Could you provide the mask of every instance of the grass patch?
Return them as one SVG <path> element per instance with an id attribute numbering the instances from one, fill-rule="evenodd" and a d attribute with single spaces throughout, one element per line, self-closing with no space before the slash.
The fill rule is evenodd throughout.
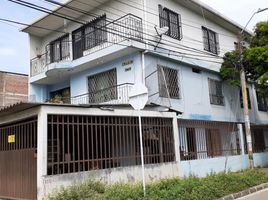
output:
<path id="1" fill-rule="evenodd" d="M 142 184 L 133 185 L 129 184 L 119 184 L 108 186 L 98 182 L 89 182 L 64 189 L 63 188 L 47 198 L 50 200 L 114 200 L 173 200 L 177 199 L 184 200 L 214 200 L 229 194 L 238 192 L 243 190 L 263 183 L 268 182 L 268 173 L 252 170 L 248 170 L 243 172 L 222 174 L 212 174 L 205 178 L 192 177 L 185 179 L 170 179 L 152 183 L 147 185 L 147 195 L 145 199 L 143 196 Z"/>

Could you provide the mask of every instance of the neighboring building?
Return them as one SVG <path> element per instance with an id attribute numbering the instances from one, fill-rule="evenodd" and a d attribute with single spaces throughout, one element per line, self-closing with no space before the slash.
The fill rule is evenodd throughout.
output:
<path id="1" fill-rule="evenodd" d="M 15 103 L 23 101 L 24 102 L 28 100 L 28 75 L 9 72 L 0 71 L 0 108 L 11 105 L 15 104 Z"/>
<path id="2" fill-rule="evenodd" d="M 209 7 L 195 0 L 172 0 L 168 1 L 160 0 L 126 1 L 112 0 L 97 4 L 92 0 L 70 1 L 63 7 L 57 8 L 55 12 L 62 13 L 68 18 L 63 19 L 51 14 L 45 16 L 22 30 L 29 34 L 31 60 L 29 86 L 29 94 L 36 103 L 21 104 L 1 111 L 0 124 L 0 160 L 11 155 L 18 156 L 23 155 L 28 162 L 10 159 L 9 164 L 20 163 L 6 171 L 0 180 L 10 180 L 10 182 L 0 182 L 0 196 L 40 199 L 61 185 L 66 186 L 90 178 L 101 180 L 109 183 L 141 180 L 140 173 L 140 158 L 138 126 L 138 113 L 131 108 L 129 100 L 133 95 L 133 91 L 139 91 L 136 85 L 144 84 L 148 89 L 148 102 L 142 113 L 143 142 L 147 180 L 151 180 L 195 174 L 199 176 L 204 176 L 212 171 L 219 172 L 228 170 L 236 171 L 248 168 L 248 158 L 245 152 L 245 138 L 243 132 L 243 111 L 241 107 L 239 89 L 222 82 L 219 75 L 219 71 L 224 53 L 235 48 L 236 36 L 241 27 Z M 268 145 L 268 126 L 267 99 L 257 92 L 254 86 L 248 85 L 249 96 L 251 100 L 250 116 L 253 127 L 253 144 L 255 151 L 254 157 L 256 166 L 268 164 L 266 149 Z M 28 180 L 17 180 L 18 186 L 32 184 L 28 194 L 7 190 L 14 185 L 14 180 L 8 179 L 15 171 L 19 173 L 30 174 Z M 32 164 L 32 168 L 19 171 L 20 166 L 27 166 L 27 162 Z M 35 26 L 48 27 L 53 30 L 36 28 Z M 29 143 L 23 143 L 28 136 Z M 1 191 L 1 184 L 7 186 Z M 14 144 L 13 137 L 18 138 Z M 165 30 L 165 35 L 159 35 Z"/>

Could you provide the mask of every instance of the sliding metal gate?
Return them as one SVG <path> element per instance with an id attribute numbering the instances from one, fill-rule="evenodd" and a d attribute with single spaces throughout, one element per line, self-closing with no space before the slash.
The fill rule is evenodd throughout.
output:
<path id="1" fill-rule="evenodd" d="M 2 126 L 0 126 L 0 198 L 11 199 L 37 199 L 37 162 L 36 158 L 37 140 L 37 118 L 31 118 L 29 119 Z"/>

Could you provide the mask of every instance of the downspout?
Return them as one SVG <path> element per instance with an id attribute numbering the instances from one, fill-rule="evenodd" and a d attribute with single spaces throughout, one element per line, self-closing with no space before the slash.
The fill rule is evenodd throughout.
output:
<path id="1" fill-rule="evenodd" d="M 145 49 L 142 53 L 141 51 L 141 59 L 142 75 L 142 82 L 145 86 L 145 54 L 148 52 L 149 48 L 148 42 L 147 23 L 147 0 L 143 0 L 143 37 L 145 41 Z"/>

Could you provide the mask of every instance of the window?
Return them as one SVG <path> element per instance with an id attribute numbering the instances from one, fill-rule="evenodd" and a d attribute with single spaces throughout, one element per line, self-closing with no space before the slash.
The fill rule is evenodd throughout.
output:
<path id="1" fill-rule="evenodd" d="M 249 90 L 247 87 L 246 91 L 247 89 L 247 94 L 248 104 L 248 108 L 251 109 L 251 100 L 249 94 Z M 242 91 L 240 88 L 240 104 L 241 108 L 244 108 L 243 102 Z"/>
<path id="2" fill-rule="evenodd" d="M 98 103 L 107 102 L 112 100 L 117 99 L 117 82 L 116 69 L 114 69 L 94 75 L 89 77 L 88 79 L 89 99 L 89 103 Z"/>
<path id="3" fill-rule="evenodd" d="M 69 34 L 67 34 L 56 40 L 50 43 L 49 47 L 50 53 L 50 63 L 57 62 L 58 62 L 67 58 L 70 56 L 69 39 Z"/>
<path id="4" fill-rule="evenodd" d="M 50 95 L 50 101 L 54 102 L 55 103 L 70 103 L 70 87 L 69 87 L 55 91 L 51 92 Z"/>
<path id="5" fill-rule="evenodd" d="M 210 103 L 216 105 L 220 105 L 224 106 L 224 98 L 222 88 L 222 82 L 217 80 L 209 79 L 209 91 L 210 99 Z"/>
<path id="6" fill-rule="evenodd" d="M 261 111 L 268 111 L 267 99 L 265 95 L 265 94 L 262 93 L 258 91 L 256 91 L 256 94 L 258 106 L 258 110 Z"/>
<path id="7" fill-rule="evenodd" d="M 210 129 L 206 128 L 205 131 L 206 138 L 207 150 L 207 155 L 210 157 L 221 156 L 223 151 L 222 150 L 222 146 L 221 137 L 219 129 Z"/>
<path id="8" fill-rule="evenodd" d="M 182 38 L 182 32 L 181 27 L 182 29 L 181 22 L 181 18 L 179 14 L 166 8 L 163 8 L 160 4 L 159 7 L 159 14 L 160 24 L 160 28 L 164 27 L 168 27 L 169 29 L 167 33 L 165 34 L 175 39 L 181 40 Z"/>
<path id="9" fill-rule="evenodd" d="M 207 27 L 202 27 L 203 37 L 204 46 L 204 50 L 208 51 L 214 54 L 219 54 L 219 38 L 217 33 L 211 30 L 206 28 Z"/>
<path id="10" fill-rule="evenodd" d="M 253 127 L 252 134 L 252 141 L 253 149 L 254 153 L 264 152 L 266 149 L 265 143 L 265 139 L 263 129 L 257 129 L 259 128 L 255 129 Z"/>
<path id="11" fill-rule="evenodd" d="M 158 65 L 158 74 L 159 92 L 159 96 L 161 97 L 170 98 L 168 97 L 177 99 L 180 98 L 179 82 L 178 77 L 178 72 L 177 70 L 162 66 Z"/>
<path id="12" fill-rule="evenodd" d="M 83 56 L 83 51 L 86 50 L 90 49 L 103 43 L 107 41 L 106 20 L 106 14 L 102 16 L 97 18 L 93 20 L 87 24 L 74 31 L 73 31 L 72 35 L 73 41 L 73 54 L 74 60 Z"/>
<path id="13" fill-rule="evenodd" d="M 85 27 L 85 50 L 90 49 L 103 43 L 107 41 L 106 21 L 106 16 L 104 15 L 92 21 L 88 24 Z"/>

